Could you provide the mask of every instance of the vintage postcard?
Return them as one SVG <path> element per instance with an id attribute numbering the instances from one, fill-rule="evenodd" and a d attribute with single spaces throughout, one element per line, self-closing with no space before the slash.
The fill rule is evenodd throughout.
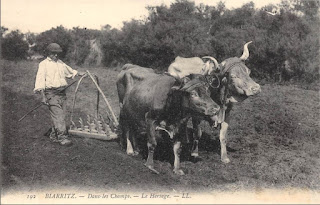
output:
<path id="1" fill-rule="evenodd" d="M 1 97 L 2 101 L 1 134 L 1 204 L 289 204 L 320 204 L 319 97 L 319 1 L 307 0 L 296 1 L 264 0 L 220 1 L 214 0 L 67 0 L 44 1 L 40 0 L 1 0 Z"/>

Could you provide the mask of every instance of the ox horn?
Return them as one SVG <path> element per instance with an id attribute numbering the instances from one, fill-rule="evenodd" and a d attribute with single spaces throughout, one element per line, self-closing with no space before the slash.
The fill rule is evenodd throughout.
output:
<path id="1" fill-rule="evenodd" d="M 248 46 L 251 42 L 252 44 L 252 41 L 248 42 L 244 45 L 244 50 L 242 56 L 239 58 L 244 61 L 249 57 L 249 53 Z"/>
<path id="2" fill-rule="evenodd" d="M 214 58 L 210 56 L 205 56 L 201 58 L 204 59 L 208 59 L 212 60 L 214 64 L 216 69 L 219 69 L 219 65 L 218 61 Z"/>

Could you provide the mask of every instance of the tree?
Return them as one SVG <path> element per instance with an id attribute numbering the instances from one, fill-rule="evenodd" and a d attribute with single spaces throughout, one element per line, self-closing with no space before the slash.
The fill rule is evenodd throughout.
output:
<path id="1" fill-rule="evenodd" d="M 8 28 L 1 26 L 0 33 L 1 31 L 1 38 L 2 38 L 4 34 L 5 34 L 8 29 Z"/>
<path id="2" fill-rule="evenodd" d="M 27 32 L 26 34 L 25 32 L 25 37 L 27 42 L 28 42 L 29 45 L 34 45 L 36 42 L 36 34 L 31 32 Z"/>
<path id="3" fill-rule="evenodd" d="M 12 31 L 4 37 L 2 38 L 2 42 L 1 47 L 2 57 L 8 60 L 17 60 L 26 59 L 27 57 L 29 47 L 28 44 L 24 38 L 24 34 L 19 31 L 20 30 L 14 30 L 16 31 Z"/>
<path id="4" fill-rule="evenodd" d="M 132 20 L 131 22 L 125 22 L 120 35 L 117 37 L 118 41 L 113 45 L 117 45 L 118 53 L 121 53 L 121 57 L 126 60 L 126 61 L 144 66 L 160 68 L 166 68 L 174 59 L 177 55 L 185 57 L 198 56 L 208 54 L 210 51 L 210 36 L 208 32 L 209 27 L 204 20 L 207 16 L 201 7 L 196 7 L 193 1 L 180 0 L 172 4 L 169 8 L 164 5 L 152 7 L 147 7 L 149 14 L 147 21 Z M 108 53 L 113 49 L 109 47 Z"/>
<path id="5" fill-rule="evenodd" d="M 73 62 L 78 65 L 82 65 L 85 61 L 90 52 L 91 47 L 90 46 L 90 40 L 94 40 L 98 38 L 102 34 L 99 32 L 101 31 L 84 28 L 74 27 L 70 32 L 70 33 L 72 40 L 71 44 L 69 46 L 68 52 L 66 56 L 69 62 Z"/>
<path id="6" fill-rule="evenodd" d="M 50 30 L 40 33 L 36 38 L 36 46 L 35 50 L 41 54 L 46 56 L 47 52 L 46 49 L 49 44 L 54 42 L 59 44 L 63 50 L 61 54 L 59 54 L 63 60 L 71 47 L 72 43 L 72 37 L 70 32 L 62 26 L 58 26 L 58 27 L 50 29 Z"/>

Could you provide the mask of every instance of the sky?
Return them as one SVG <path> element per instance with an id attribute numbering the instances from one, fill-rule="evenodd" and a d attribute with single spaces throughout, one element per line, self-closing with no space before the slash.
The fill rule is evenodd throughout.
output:
<path id="1" fill-rule="evenodd" d="M 69 29 L 76 27 L 94 29 L 101 29 L 101 27 L 108 24 L 115 28 L 121 28 L 124 21 L 129 21 L 132 19 L 142 19 L 148 15 L 148 12 L 146 8 L 147 5 L 154 6 L 164 4 L 168 6 L 176 0 L 1 0 L 1 25 L 9 29 L 9 31 L 18 29 L 24 33 L 29 32 L 39 33 L 61 25 Z M 251 2 L 249 0 L 224 0 L 226 7 L 229 9 L 241 7 L 245 3 Z M 276 4 L 280 2 L 280 0 L 250 0 L 255 3 L 256 9 L 271 3 Z M 215 7 L 220 0 L 194 0 L 197 6 L 201 3 Z"/>

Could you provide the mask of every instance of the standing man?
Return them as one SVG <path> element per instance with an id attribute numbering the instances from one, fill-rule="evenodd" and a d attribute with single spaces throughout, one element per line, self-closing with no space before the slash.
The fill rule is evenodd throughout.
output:
<path id="1" fill-rule="evenodd" d="M 66 109 L 66 93 L 63 89 L 68 85 L 66 79 L 67 78 L 73 78 L 77 75 L 81 76 L 85 74 L 85 72 L 79 72 L 73 69 L 67 65 L 62 61 L 58 59 L 58 53 L 62 52 L 61 46 L 56 43 L 52 43 L 47 46 L 48 57 L 44 60 L 40 62 L 37 74 L 36 76 L 34 92 L 36 93 L 40 93 L 42 97 L 42 104 L 48 105 L 50 113 L 54 126 L 50 135 L 50 139 L 54 142 L 57 142 L 61 145 L 67 146 L 72 144 L 72 141 L 68 137 L 66 127 L 65 117 Z"/>

